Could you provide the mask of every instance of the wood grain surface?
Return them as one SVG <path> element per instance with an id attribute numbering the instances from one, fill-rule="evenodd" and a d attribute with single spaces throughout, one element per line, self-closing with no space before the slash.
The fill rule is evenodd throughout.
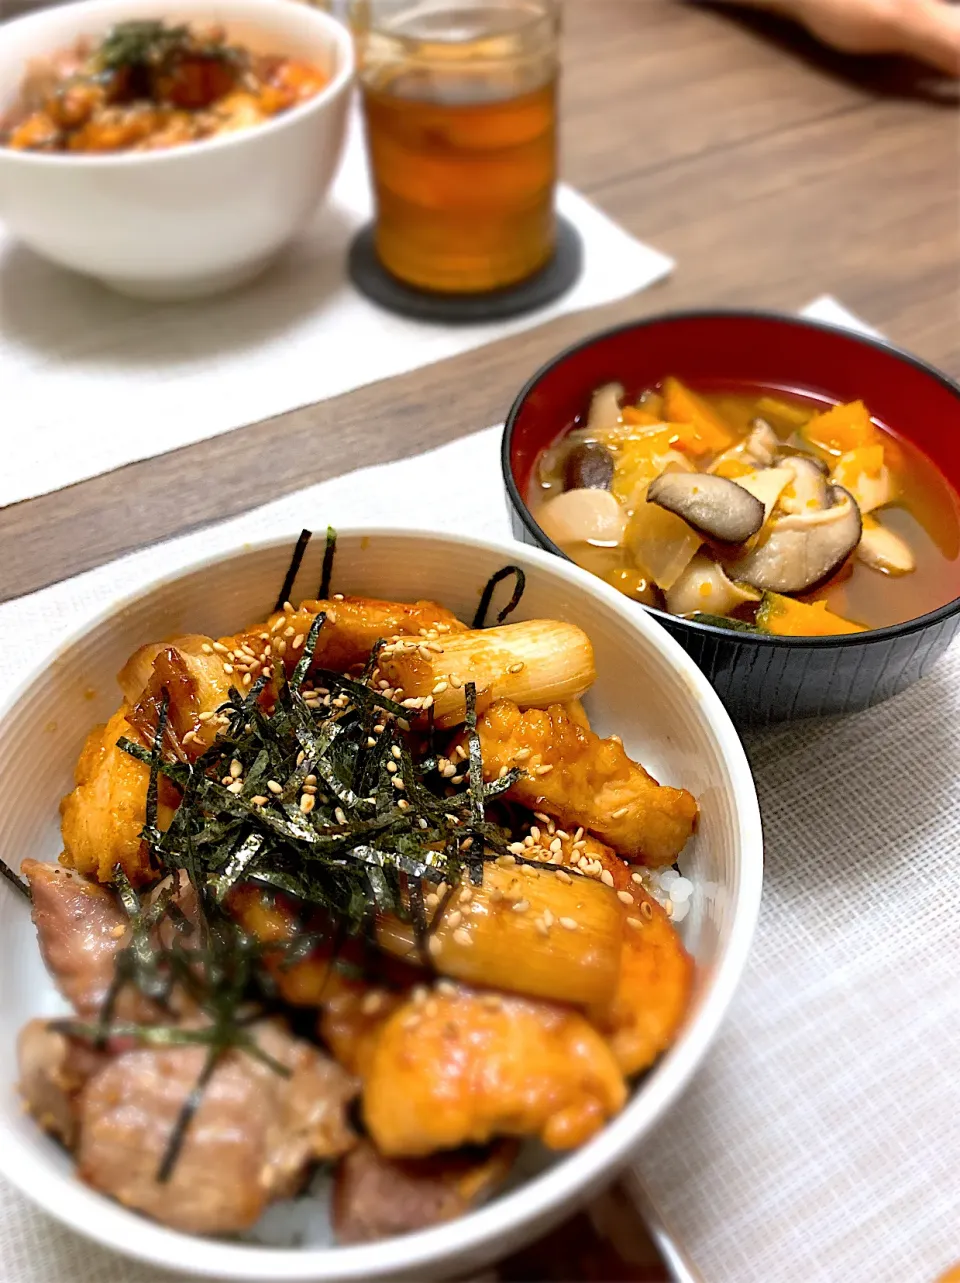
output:
<path id="1" fill-rule="evenodd" d="M 786 24 L 759 15 L 675 0 L 567 0 L 563 102 L 563 175 L 629 230 L 677 257 L 677 270 L 668 282 L 620 303 L 568 317 L 478 350 L 0 510 L 1 600 L 35 590 L 139 547 L 229 516 L 355 467 L 412 454 L 501 420 L 522 381 L 560 348 L 602 326 L 667 309 L 716 304 L 796 309 L 823 291 L 832 293 L 898 342 L 960 377 L 957 276 L 960 271 L 960 161 L 956 92 L 908 64 L 831 56 Z"/>

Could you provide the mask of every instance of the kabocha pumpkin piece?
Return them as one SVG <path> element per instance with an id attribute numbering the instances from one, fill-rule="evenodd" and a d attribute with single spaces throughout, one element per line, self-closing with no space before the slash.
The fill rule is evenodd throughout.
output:
<path id="1" fill-rule="evenodd" d="M 756 624 L 760 631 L 771 635 L 784 636 L 824 636 L 856 633 L 866 631 L 864 626 L 845 619 L 828 610 L 826 602 L 804 603 L 776 593 L 766 592 L 757 611 Z"/>

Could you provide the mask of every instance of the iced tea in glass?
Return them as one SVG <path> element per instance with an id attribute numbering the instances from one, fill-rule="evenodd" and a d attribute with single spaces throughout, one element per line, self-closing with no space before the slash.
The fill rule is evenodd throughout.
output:
<path id="1" fill-rule="evenodd" d="M 557 97 L 559 0 L 365 0 L 355 8 L 355 26 L 376 206 L 375 243 L 380 262 L 400 281 L 432 292 L 481 294 L 520 283 L 546 264 L 554 251 L 557 154 Z"/>

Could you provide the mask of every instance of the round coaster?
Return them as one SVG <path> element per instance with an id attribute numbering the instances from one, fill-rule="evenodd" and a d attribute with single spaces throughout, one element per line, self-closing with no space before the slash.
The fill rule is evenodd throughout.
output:
<path id="1" fill-rule="evenodd" d="M 566 292 L 579 278 L 582 267 L 582 243 L 579 231 L 566 219 L 558 215 L 556 248 L 553 257 L 536 274 L 517 285 L 483 294 L 451 294 L 422 291 L 399 281 L 382 266 L 375 252 L 373 225 L 368 223 L 355 237 L 349 250 L 348 267 L 350 278 L 361 293 L 386 310 L 418 319 L 450 323 L 472 323 L 509 318 L 544 306 Z"/>

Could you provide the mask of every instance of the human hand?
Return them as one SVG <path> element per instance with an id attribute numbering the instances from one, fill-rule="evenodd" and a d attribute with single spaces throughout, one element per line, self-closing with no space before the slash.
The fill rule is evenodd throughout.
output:
<path id="1" fill-rule="evenodd" d="M 776 11 L 799 22 L 826 44 L 844 52 L 856 54 L 904 54 L 921 60 L 952 76 L 960 77 L 960 8 L 946 0 L 744 0 L 749 4 Z"/>

